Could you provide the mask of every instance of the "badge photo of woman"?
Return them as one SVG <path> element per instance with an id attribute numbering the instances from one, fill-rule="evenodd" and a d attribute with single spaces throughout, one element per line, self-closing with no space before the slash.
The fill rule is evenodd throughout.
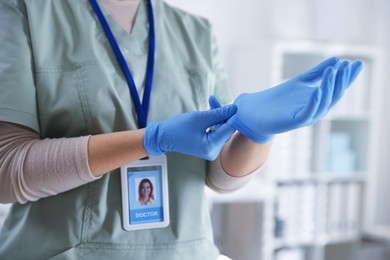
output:
<path id="1" fill-rule="evenodd" d="M 147 205 L 154 204 L 155 202 L 154 191 L 154 187 L 152 183 L 149 179 L 145 178 L 143 179 L 142 179 L 138 186 L 138 205 Z"/>

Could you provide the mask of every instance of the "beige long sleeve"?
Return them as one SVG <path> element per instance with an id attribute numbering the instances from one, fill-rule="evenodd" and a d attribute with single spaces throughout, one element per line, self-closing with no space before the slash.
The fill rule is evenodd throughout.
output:
<path id="1" fill-rule="evenodd" d="M 72 189 L 97 179 L 91 173 L 88 164 L 88 144 L 89 136 L 74 138 L 48 139 L 40 140 L 38 134 L 32 130 L 19 125 L 4 122 L 0 122 L 0 203 L 9 203 L 18 202 L 23 203 L 58 194 Z"/>
<path id="2" fill-rule="evenodd" d="M 228 193 L 239 189 L 243 187 L 248 183 L 249 183 L 252 178 L 261 171 L 262 167 L 260 167 L 244 176 L 236 177 L 229 175 L 223 168 L 220 161 L 220 156 L 218 156 L 216 160 L 208 163 L 207 169 L 206 182 L 207 186 L 213 190 L 219 193 Z"/>

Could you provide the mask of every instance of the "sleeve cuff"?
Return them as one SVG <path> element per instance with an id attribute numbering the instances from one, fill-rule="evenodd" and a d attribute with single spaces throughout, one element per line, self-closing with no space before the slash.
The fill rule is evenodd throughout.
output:
<path id="1" fill-rule="evenodd" d="M 83 136 L 85 137 L 80 137 L 80 139 L 76 144 L 77 148 L 76 149 L 78 157 L 77 164 L 78 171 L 80 175 L 80 179 L 86 182 L 89 182 L 100 179 L 103 176 L 96 177 L 93 175 L 90 169 L 88 159 L 88 146 L 89 138 L 92 136 Z"/>
<path id="2" fill-rule="evenodd" d="M 220 160 L 220 155 L 216 160 L 208 162 L 206 177 L 206 183 L 208 187 L 217 192 L 222 193 L 228 193 L 239 189 L 246 185 L 253 177 L 256 173 L 261 171 L 262 166 L 250 173 L 244 176 L 240 177 L 234 177 L 225 172 L 221 165 Z"/>

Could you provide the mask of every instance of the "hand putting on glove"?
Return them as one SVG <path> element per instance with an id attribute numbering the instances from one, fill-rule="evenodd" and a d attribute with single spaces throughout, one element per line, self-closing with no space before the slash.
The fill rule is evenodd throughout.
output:
<path id="1" fill-rule="evenodd" d="M 333 106 L 341 99 L 345 92 L 361 71 L 364 65 L 362 61 L 351 62 L 346 60 L 341 61 L 338 57 L 334 57 L 324 61 L 308 71 L 297 76 L 277 86 L 259 92 L 242 94 L 233 102 L 237 107 L 237 111 L 226 123 L 236 129 L 254 142 L 263 144 L 269 142 L 275 134 L 282 133 L 302 127 L 314 124 L 324 117 Z M 215 108 L 221 107 L 218 101 L 215 97 L 211 97 L 210 102 L 210 107 Z M 320 82 L 320 86 L 315 85 Z"/>

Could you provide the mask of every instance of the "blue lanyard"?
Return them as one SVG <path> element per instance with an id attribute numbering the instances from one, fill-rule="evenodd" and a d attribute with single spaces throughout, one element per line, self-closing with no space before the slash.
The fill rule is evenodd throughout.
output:
<path id="1" fill-rule="evenodd" d="M 149 27 L 149 38 L 148 55 L 146 76 L 144 93 L 143 97 L 142 104 L 141 104 L 140 100 L 133 77 L 114 36 L 96 0 L 90 0 L 90 3 L 95 12 L 116 56 L 119 63 L 126 78 L 130 91 L 136 110 L 138 118 L 138 124 L 140 128 L 146 127 L 147 123 L 147 119 L 153 78 L 154 66 L 155 44 L 154 18 L 152 5 L 151 0 L 147 0 L 148 13 Z"/>

